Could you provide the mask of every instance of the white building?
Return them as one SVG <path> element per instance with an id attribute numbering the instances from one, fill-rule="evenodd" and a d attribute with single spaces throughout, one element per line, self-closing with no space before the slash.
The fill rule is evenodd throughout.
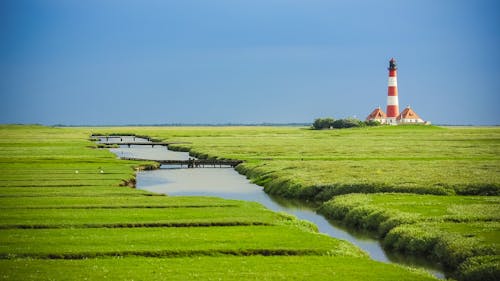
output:
<path id="1" fill-rule="evenodd" d="M 427 122 L 420 118 L 418 114 L 409 106 L 403 110 L 396 118 L 388 118 L 385 112 L 382 111 L 380 107 L 374 109 L 366 119 L 368 121 L 377 121 L 383 124 L 395 125 L 404 124 L 430 124 L 430 122 Z"/>

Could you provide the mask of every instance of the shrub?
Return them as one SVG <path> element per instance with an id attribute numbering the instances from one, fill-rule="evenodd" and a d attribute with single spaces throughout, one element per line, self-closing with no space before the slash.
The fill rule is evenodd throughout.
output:
<path id="1" fill-rule="evenodd" d="M 346 119 L 339 119 L 334 121 L 332 125 L 333 128 L 342 129 L 342 128 L 346 128 L 361 127 L 365 125 L 365 123 L 357 119 L 352 118 L 348 118 Z"/>
<path id="2" fill-rule="evenodd" d="M 312 128 L 317 130 L 334 128 L 336 129 L 349 128 L 369 126 L 376 126 L 380 125 L 380 122 L 372 120 L 368 121 L 362 121 L 355 118 L 351 118 L 339 119 L 336 120 L 332 118 L 318 118 L 313 121 Z"/>
<path id="3" fill-rule="evenodd" d="M 331 128 L 333 124 L 336 121 L 332 118 L 319 118 L 315 119 L 312 126 L 314 130 L 315 129 L 318 130 Z"/>
<path id="4" fill-rule="evenodd" d="M 379 126 L 382 124 L 378 121 L 374 120 L 368 120 L 364 122 L 366 126 Z"/>

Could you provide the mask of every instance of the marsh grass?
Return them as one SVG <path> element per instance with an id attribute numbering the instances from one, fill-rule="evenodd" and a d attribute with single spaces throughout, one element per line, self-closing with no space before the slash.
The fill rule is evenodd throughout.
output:
<path id="1" fill-rule="evenodd" d="M 136 190 L 131 193 L 129 187 L 116 186 L 77 186 L 41 187 L 37 186 L 25 187 L 1 187 L 0 198 L 17 198 L 22 197 L 26 199 L 30 197 L 36 197 L 43 201 L 47 197 L 92 197 L 90 198 L 101 197 L 115 196 L 122 197 L 141 197 L 145 196 L 149 197 L 158 196 L 164 196 L 162 195 L 140 190 Z"/>
<path id="2" fill-rule="evenodd" d="M 102 280 L 106 278 L 118 280 L 128 279 L 147 280 L 208 280 L 213 279 L 262 280 L 324 279 L 331 275 L 345 277 L 351 280 L 433 280 L 428 274 L 402 267 L 372 261 L 358 248 L 346 242 L 317 233 L 315 227 L 308 223 L 287 215 L 274 213 L 254 203 L 205 197 L 170 197 L 125 187 L 133 182 L 135 170 L 143 165 L 152 166 L 156 163 L 118 160 L 110 151 L 98 149 L 88 138 L 95 130 L 84 128 L 61 129 L 36 126 L 0 126 L 0 280 Z"/>
<path id="3" fill-rule="evenodd" d="M 336 240 L 324 235 L 304 235 L 304 232 L 296 228 L 287 226 L 230 226 L 218 227 L 211 227 L 152 228 L 106 228 L 84 229 L 48 229 L 26 230 L 2 230 L 1 242 L 10 251 L 0 250 L 0 256 L 5 257 L 21 257 L 44 258 L 58 257 L 65 258 L 66 253 L 70 257 L 89 258 L 99 256 L 137 255 L 148 256 L 188 256 L 190 252 L 200 255 L 209 255 L 211 251 L 218 255 L 225 251 L 236 254 L 240 251 L 244 255 L 255 255 L 262 254 L 266 251 L 283 251 L 283 255 L 292 255 L 294 251 L 298 254 L 319 255 L 366 256 L 362 251 L 344 241 Z"/>
<path id="4" fill-rule="evenodd" d="M 257 183 L 264 186 L 267 192 L 283 196 L 325 201 L 336 195 L 357 192 L 407 192 L 421 194 L 429 194 L 498 195 L 500 191 L 500 129 L 495 127 L 487 128 L 472 127 L 462 128 L 447 128 L 431 126 L 384 126 L 378 127 L 318 131 L 294 127 L 200 127 L 150 128 L 146 127 L 134 128 L 99 128 L 99 132 L 118 131 L 131 132 L 171 141 L 185 141 L 190 143 L 171 146 L 171 148 L 189 152 L 194 156 L 205 158 L 222 158 L 243 160 L 246 162 L 238 166 L 238 171 L 246 175 Z"/>
<path id="5" fill-rule="evenodd" d="M 0 209 L 37 209 L 80 208 L 84 209 L 99 208 L 196 208 L 219 207 L 240 207 L 252 210 L 253 203 L 233 200 L 225 200 L 217 198 L 199 197 L 191 197 L 187 196 L 181 197 L 153 196 L 141 196 L 140 192 L 126 193 L 130 196 L 111 196 L 111 194 L 104 194 L 100 196 L 95 196 L 92 192 L 90 197 L 86 192 L 74 190 L 71 197 L 65 196 L 51 196 L 51 198 L 39 197 L 25 197 L 21 198 L 11 197 L 0 197 Z M 111 190 L 119 190 L 119 188 L 115 187 Z"/>
<path id="6" fill-rule="evenodd" d="M 426 256 L 438 261 L 455 272 L 456 276 L 464 279 L 466 274 L 469 281 L 474 276 L 486 276 L 491 273 L 491 266 L 483 268 L 487 271 L 482 273 L 480 268 L 473 268 L 477 263 L 468 262 L 469 259 L 475 259 L 482 256 L 500 256 L 500 198 L 484 196 L 444 196 L 401 194 L 351 194 L 337 197 L 322 205 L 320 212 L 333 219 L 340 220 L 349 225 L 359 228 L 377 231 L 383 238 L 384 247 L 408 254 Z M 500 271 L 497 263 L 495 274 L 499 277 Z M 461 271 L 466 269 L 474 274 Z"/>
<path id="7" fill-rule="evenodd" d="M 243 257 L 235 256 L 199 256 L 195 257 L 163 258 L 128 257 L 124 258 L 105 258 L 74 260 L 20 259 L 0 260 L 0 267 L 2 271 L 1 280 L 65 280 L 70 276 L 76 280 L 102 280 L 106 279 L 123 280 L 245 280 L 348 280 L 358 281 L 371 280 L 375 281 L 398 280 L 416 281 L 421 280 L 436 280 L 427 274 L 414 270 L 409 271 L 398 266 L 377 262 L 364 258 L 345 256 L 247 256 Z"/>
<path id="8" fill-rule="evenodd" d="M 490 255 L 492 251 L 469 251 L 470 248 L 489 249 L 498 242 L 490 237 L 477 244 L 477 232 L 488 233 L 498 220 L 498 196 L 500 192 L 500 129 L 496 127 L 487 127 L 381 126 L 383 127 L 317 131 L 293 127 L 276 128 L 270 127 L 151 128 L 123 129 L 165 140 L 187 141 L 191 143 L 170 147 L 201 158 L 222 158 L 245 160 L 236 169 L 256 183 L 263 186 L 266 192 L 280 196 L 325 202 L 335 197 L 333 201 L 324 204 L 322 212 L 349 225 L 375 231 L 393 243 L 386 242 L 387 248 L 398 243 L 397 249 L 412 254 L 428 255 L 455 270 L 460 278 L 465 278 L 460 269 L 465 268 L 471 273 L 466 276 L 482 276 L 481 270 L 473 269 L 478 263 L 471 262 L 465 267 L 459 265 L 481 255 Z M 440 194 L 441 196 L 404 195 L 400 198 L 386 194 L 367 197 L 344 197 L 339 195 L 355 193 L 382 193 Z M 491 197 L 458 197 L 453 195 L 486 195 Z M 497 263 L 495 273 L 499 276 Z M 488 273 L 491 267 L 484 267 Z M 103 132 L 110 130 L 102 127 Z"/>
<path id="9" fill-rule="evenodd" d="M 8 209 L 3 209 L 0 215 L 0 228 L 38 228 L 84 227 L 92 227 L 101 226 L 112 227 L 116 224 L 116 227 L 131 226 L 152 226 L 156 225 L 161 226 L 187 226 L 227 224 L 229 225 L 248 224 L 272 224 L 281 218 L 271 211 L 253 205 L 247 206 L 239 205 L 234 207 L 227 206 L 221 207 L 192 207 L 188 206 L 173 208 L 157 208 L 145 207 L 123 208 L 72 208 L 62 209 L 58 208 L 42 209 L 22 209 L 18 208 Z M 231 216 L 227 215 L 229 212 Z"/>

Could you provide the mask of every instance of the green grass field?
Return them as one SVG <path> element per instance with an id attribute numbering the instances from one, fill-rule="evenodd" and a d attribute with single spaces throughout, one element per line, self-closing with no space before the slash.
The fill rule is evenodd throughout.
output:
<path id="1" fill-rule="evenodd" d="M 99 132 L 122 132 L 151 136 L 159 140 L 191 142 L 172 148 L 189 152 L 194 156 L 205 158 L 224 158 L 244 160 L 236 169 L 258 184 L 264 186 L 266 192 L 280 196 L 325 202 L 336 197 L 322 207 L 322 211 L 327 215 L 353 226 L 378 231 L 384 238 L 386 247 L 410 254 L 430 256 L 456 272 L 456 276 L 463 280 L 497 280 L 500 275 L 500 268 L 498 255 L 500 175 L 500 127 L 446 127 L 424 126 L 398 126 L 316 131 L 295 127 L 257 127 L 111 128 L 100 128 Z M 356 195 L 344 197 L 340 195 L 352 193 L 374 193 L 374 196 Z M 400 197 L 387 193 L 406 193 Z M 424 196 L 410 194 L 429 194 Z"/>
<path id="2" fill-rule="evenodd" d="M 339 220 L 350 226 L 376 231 L 384 238 L 384 245 L 388 248 L 408 254 L 427 256 L 442 263 L 447 267 L 454 270 L 460 269 L 472 259 L 494 257 L 491 261 L 481 263 L 484 275 L 479 275 L 479 280 L 485 280 L 486 276 L 491 273 L 493 281 L 500 272 L 499 262 L 500 258 L 500 198 L 484 196 L 447 196 L 400 194 L 382 194 L 354 194 L 339 196 L 322 205 L 320 212 L 333 219 Z M 458 270 L 457 276 L 466 274 Z"/>
<path id="3" fill-rule="evenodd" d="M 135 257 L 119 258 L 104 258 L 77 260 L 17 259 L 0 260 L 0 268 L 2 272 L 0 280 L 124 280 L 375 280 L 405 280 L 409 281 L 424 280 L 435 280 L 420 273 L 397 266 L 375 262 L 365 258 L 350 257 L 300 256 L 263 256 L 229 257 L 225 256 L 207 257 L 154 258 Z"/>
<path id="4" fill-rule="evenodd" d="M 172 147 L 181 150 L 190 151 L 191 155 L 208 158 L 225 158 L 243 160 L 247 162 L 238 166 L 238 171 L 246 175 L 259 184 L 265 187 L 267 192 L 282 196 L 325 201 L 336 195 L 357 192 L 371 193 L 378 192 L 406 192 L 422 194 L 460 195 L 500 195 L 500 128 L 483 128 L 475 127 L 445 128 L 430 126 L 400 126 L 398 127 L 376 127 L 322 131 L 293 127 L 176 127 L 103 128 L 95 131 L 100 133 L 113 132 L 132 133 L 151 136 L 157 139 L 172 141 L 186 141 L 192 144 L 177 145 Z"/>
<path id="5" fill-rule="evenodd" d="M 257 280 L 435 280 L 429 274 L 404 267 L 372 261 L 359 249 L 351 244 L 316 233 L 314 226 L 287 215 L 272 212 L 255 203 L 204 197 L 167 197 L 122 186 L 134 177 L 134 168 L 145 163 L 119 160 L 107 150 L 98 150 L 88 137 L 97 130 L 85 128 L 60 129 L 37 126 L 0 126 L 0 279 L 5 280 L 130 280 Z"/>

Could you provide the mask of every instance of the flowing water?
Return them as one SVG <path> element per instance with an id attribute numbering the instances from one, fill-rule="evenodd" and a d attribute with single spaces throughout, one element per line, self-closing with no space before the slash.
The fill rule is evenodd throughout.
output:
<path id="1" fill-rule="evenodd" d="M 349 241 L 368 253 L 372 259 L 383 262 L 402 264 L 424 269 L 439 278 L 444 279 L 444 274 L 439 267 L 422 258 L 411 258 L 400 255 L 386 253 L 382 247 L 380 241 L 370 233 L 364 233 L 347 228 L 336 222 L 327 219 L 315 211 L 317 206 L 313 204 L 297 200 L 293 200 L 272 196 L 264 192 L 262 187 L 254 184 L 231 168 L 182 168 L 178 166 L 169 166 L 163 165 L 161 169 L 150 171 L 142 171 L 137 173 L 136 184 L 137 188 L 153 192 L 167 194 L 171 196 L 210 196 L 223 198 L 258 202 L 275 211 L 291 214 L 301 219 L 309 221 L 317 225 L 319 231 L 333 237 Z M 123 145 L 118 148 L 109 149 L 119 157 L 129 157 L 156 160 L 189 160 L 189 153 L 169 151 L 165 146 L 143 146 L 133 145 L 129 146 Z M 131 137 L 117 137 L 108 141 L 148 141 L 144 139 Z"/>

